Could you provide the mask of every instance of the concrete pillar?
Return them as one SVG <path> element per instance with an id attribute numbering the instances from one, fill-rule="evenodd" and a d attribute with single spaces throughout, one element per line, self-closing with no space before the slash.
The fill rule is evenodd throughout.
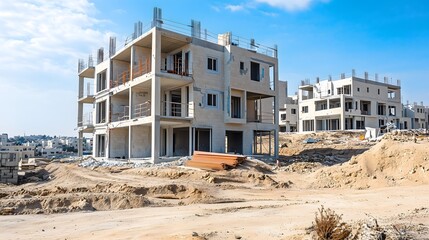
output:
<path id="1" fill-rule="evenodd" d="M 169 127 L 166 129 L 167 133 L 166 146 L 166 150 L 167 156 L 172 156 L 173 154 L 173 128 Z"/>
<path id="2" fill-rule="evenodd" d="M 192 126 L 189 126 L 189 151 L 188 156 L 191 156 L 193 152 L 193 135 Z"/>
<path id="3" fill-rule="evenodd" d="M 275 158 L 278 158 L 279 154 L 279 99 L 278 76 L 278 63 L 275 67 L 274 65 L 274 82 L 275 90 L 274 109 L 274 124 L 276 127 L 274 133 L 274 146 Z"/>
<path id="4" fill-rule="evenodd" d="M 81 127 L 82 126 L 83 116 L 83 103 L 79 102 L 78 103 L 78 114 L 77 119 L 78 127 Z"/>
<path id="5" fill-rule="evenodd" d="M 340 118 L 339 122 L 340 120 L 340 130 L 345 130 L 345 96 L 343 95 L 341 95 L 340 102 L 340 106 L 342 110 L 341 113 Z"/>
<path id="6" fill-rule="evenodd" d="M 165 94 L 166 94 L 165 105 L 165 110 L 164 108 L 165 114 L 166 116 L 170 116 L 171 114 L 171 96 L 170 91 L 166 91 Z"/>
<path id="7" fill-rule="evenodd" d="M 79 131 L 78 136 L 78 157 L 82 157 L 83 155 L 83 132 L 81 131 Z"/>
<path id="8" fill-rule="evenodd" d="M 136 49 L 135 51 L 135 46 L 131 46 L 131 50 L 130 65 L 130 81 L 133 80 L 134 63 L 135 53 Z"/>
<path id="9" fill-rule="evenodd" d="M 151 147 L 151 152 L 152 156 L 151 159 L 154 164 L 159 160 L 160 152 L 160 115 L 161 93 L 161 78 L 157 76 L 160 70 L 160 62 L 159 60 L 161 56 L 161 36 L 159 32 L 156 27 L 152 29 L 152 55 L 151 66 L 154 73 L 152 77 L 151 84 L 151 120 L 152 124 Z"/>
<path id="10" fill-rule="evenodd" d="M 243 98 L 243 112 L 242 114 L 244 115 L 241 117 L 247 120 L 247 91 L 244 91 Z"/>
<path id="11" fill-rule="evenodd" d="M 79 84 L 78 88 L 79 90 L 78 95 L 79 93 L 78 98 L 79 98 L 83 97 L 84 91 L 84 79 L 83 77 L 79 77 Z"/>
<path id="12" fill-rule="evenodd" d="M 132 137 L 132 126 L 129 126 L 128 133 L 128 157 L 130 160 L 133 156 L 132 153 L 132 144 L 133 146 L 132 142 L 133 138 Z"/>
<path id="13" fill-rule="evenodd" d="M 186 117 L 187 113 L 187 107 L 186 109 L 187 103 L 186 105 L 187 101 L 186 87 L 181 87 L 181 117 Z"/>

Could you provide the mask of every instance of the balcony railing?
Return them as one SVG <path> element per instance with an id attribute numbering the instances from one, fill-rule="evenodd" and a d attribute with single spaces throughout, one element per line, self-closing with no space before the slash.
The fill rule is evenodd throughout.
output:
<path id="1" fill-rule="evenodd" d="M 120 112 L 114 113 L 112 115 L 112 122 L 122 121 L 130 119 L 129 118 L 129 106 L 122 106 Z"/>
<path id="2" fill-rule="evenodd" d="M 189 117 L 189 104 L 187 103 L 180 103 L 174 102 L 162 101 L 162 116 L 175 117 Z"/>
<path id="3" fill-rule="evenodd" d="M 151 70 L 151 65 L 150 60 L 148 57 L 144 62 L 141 58 L 139 61 L 138 65 L 134 66 L 133 69 L 132 79 L 136 78 L 143 75 L 144 74 L 149 73 Z"/>
<path id="4" fill-rule="evenodd" d="M 130 81 L 130 71 L 128 70 L 126 70 L 122 72 L 117 74 L 115 79 L 111 81 L 111 88 L 116 87 L 120 85 L 124 84 L 129 81 Z"/>
<path id="5" fill-rule="evenodd" d="M 138 118 L 150 116 L 151 114 L 151 106 L 150 101 L 147 101 L 136 105 L 134 111 L 134 118 Z"/>
<path id="6" fill-rule="evenodd" d="M 88 82 L 86 85 L 86 88 L 82 88 L 79 92 L 79 97 L 78 95 L 79 100 L 81 98 L 94 96 L 94 84 L 92 84 Z"/>
<path id="7" fill-rule="evenodd" d="M 93 116 L 92 112 L 88 112 L 88 113 L 83 114 L 82 121 L 78 122 L 78 127 L 89 127 L 93 126 Z"/>

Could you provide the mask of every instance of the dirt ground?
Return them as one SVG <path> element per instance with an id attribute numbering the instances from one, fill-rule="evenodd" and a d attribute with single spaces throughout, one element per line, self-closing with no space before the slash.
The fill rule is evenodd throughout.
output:
<path id="1" fill-rule="evenodd" d="M 389 134 L 379 143 L 362 141 L 360 137 L 361 133 L 282 134 L 280 138 L 281 147 L 280 168 L 272 162 L 253 159 L 247 160 L 237 168 L 224 171 L 212 172 L 178 166 L 131 167 L 126 165 L 119 167 L 80 167 L 76 162 L 39 164 L 36 173 L 23 184 L 16 186 L 0 184 L 0 239 L 263 239 L 310 239 L 314 236 L 311 227 L 315 219 L 315 214 L 322 205 L 342 215 L 344 221 L 353 226 L 354 239 L 375 239 L 383 232 L 387 239 L 429 239 L 429 140 L 427 136 L 418 136 L 415 143 L 413 135 L 405 133 Z M 307 138 L 315 139 L 316 143 L 302 143 Z"/>

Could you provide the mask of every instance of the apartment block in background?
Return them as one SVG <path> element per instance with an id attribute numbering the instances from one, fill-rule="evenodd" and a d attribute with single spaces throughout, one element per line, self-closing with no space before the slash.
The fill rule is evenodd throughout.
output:
<path id="1" fill-rule="evenodd" d="M 378 81 L 378 76 L 373 80 L 368 79 L 368 73 L 362 78 L 356 77 L 353 70 L 352 76 L 348 77 L 342 74 L 339 80 L 326 79 L 328 80 L 318 80 L 312 85 L 308 80 L 302 81 L 299 90 L 299 132 L 312 131 L 322 131 L 363 129 L 367 127 L 379 128 L 385 126 L 389 123 L 395 124 L 398 129 L 410 129 L 410 119 L 402 116 L 401 89 L 399 79 L 394 85 L 386 78 L 382 81 Z"/>
<path id="2" fill-rule="evenodd" d="M 134 32 L 121 49 L 116 50 L 116 40 L 111 37 L 108 57 L 104 57 L 104 52 L 100 48 L 95 66 L 80 64 L 79 75 L 78 126 L 80 140 L 84 133 L 92 133 L 94 140 L 93 156 L 97 158 L 110 159 L 140 159 L 158 162 L 168 157 L 190 155 L 196 150 L 216 152 L 241 153 L 248 155 L 265 155 L 276 156 L 278 151 L 278 64 L 276 47 L 270 48 L 228 33 L 216 35 L 205 30 L 203 32 L 199 21 L 192 21 L 190 25 L 177 23 L 162 18 L 161 9 L 155 8 L 152 22 L 145 27 L 141 22 L 136 23 Z M 86 87 L 91 90 L 92 83 L 94 87 L 94 93 L 85 92 Z"/>
<path id="3" fill-rule="evenodd" d="M 279 81 L 279 132 L 298 132 L 298 102 L 297 95 L 292 96 L 288 97 L 288 83 L 285 81 Z"/>
<path id="4" fill-rule="evenodd" d="M 422 104 L 417 104 L 417 101 L 412 104 L 408 103 L 403 105 L 403 116 L 411 119 L 410 126 L 411 129 L 428 129 L 428 122 L 429 124 L 428 117 L 429 119 L 428 110 L 429 108 L 424 106 L 423 102 L 420 103 Z"/>

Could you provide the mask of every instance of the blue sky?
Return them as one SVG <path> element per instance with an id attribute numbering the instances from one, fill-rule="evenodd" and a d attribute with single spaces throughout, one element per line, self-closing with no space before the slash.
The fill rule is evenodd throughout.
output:
<path id="1" fill-rule="evenodd" d="M 367 71 L 372 79 L 377 72 L 381 80 L 385 75 L 394 81 L 401 79 L 403 101 L 429 103 L 428 91 L 429 87 L 429 1 L 423 0 L 404 1 L 397 0 L 237 0 L 200 1 L 194 0 L 149 0 L 139 1 L 125 0 L 121 1 L 107 0 L 56 0 L 17 0 L 0 2 L 0 44 L 2 51 L 0 58 L 0 93 L 1 105 L 0 132 L 7 132 L 10 136 L 27 134 L 76 135 L 77 95 L 77 58 L 87 59 L 89 53 L 95 53 L 98 48 L 107 46 L 109 36 L 117 36 L 119 46 L 132 33 L 134 22 L 141 20 L 145 26 L 151 20 L 153 6 L 162 8 L 164 18 L 187 24 L 192 19 L 201 21 L 202 27 L 213 33 L 231 32 L 244 38 L 254 38 L 256 42 L 269 46 L 277 44 L 279 51 L 279 79 L 289 81 L 289 94 L 294 94 L 300 81 L 304 79 L 326 78 L 330 75 L 337 79 L 341 73 L 351 74 L 352 68 L 361 76 Z"/>

